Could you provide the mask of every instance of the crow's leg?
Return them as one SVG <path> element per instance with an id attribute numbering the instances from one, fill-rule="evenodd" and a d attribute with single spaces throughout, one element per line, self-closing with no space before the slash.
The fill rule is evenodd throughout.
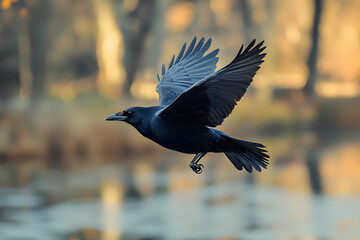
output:
<path id="1" fill-rule="evenodd" d="M 195 157 L 193 159 L 190 164 L 190 167 L 195 173 L 200 174 L 202 172 L 202 168 L 205 167 L 201 164 L 198 164 L 198 163 L 200 160 L 206 153 L 200 152 L 201 153 L 197 153 Z"/>

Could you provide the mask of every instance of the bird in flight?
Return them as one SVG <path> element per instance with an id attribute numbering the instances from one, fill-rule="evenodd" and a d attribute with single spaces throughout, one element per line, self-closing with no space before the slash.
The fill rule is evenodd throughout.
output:
<path id="1" fill-rule="evenodd" d="M 125 110 L 108 116 L 105 120 L 110 121 L 114 120 L 127 122 L 134 127 L 144 136 L 166 148 L 189 154 L 196 154 L 190 164 L 190 168 L 196 173 L 201 173 L 204 166 L 198 161 L 209 152 L 224 153 L 227 157 L 238 170 L 244 169 L 251 173 L 253 168 L 260 172 L 261 168 L 266 168 L 269 162 L 264 145 L 257 143 L 236 139 L 214 128 L 222 123 L 224 119 L 228 117 L 251 83 L 265 56 L 263 42 L 255 45 L 255 39 L 244 49 L 243 44 L 234 59 L 226 66 L 215 72 L 219 48 L 204 56 L 211 44 L 211 38 L 206 41 L 202 37 L 198 43 L 195 36 L 187 49 L 185 42 L 177 56 L 173 56 L 167 69 L 162 64 L 161 77 L 157 74 L 158 82 L 156 90 L 159 94 L 159 105 L 150 107 L 132 107 Z"/>

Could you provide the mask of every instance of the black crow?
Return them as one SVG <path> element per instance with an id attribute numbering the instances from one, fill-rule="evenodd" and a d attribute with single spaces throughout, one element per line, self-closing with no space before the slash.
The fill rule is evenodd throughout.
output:
<path id="1" fill-rule="evenodd" d="M 190 154 L 196 154 L 190 164 L 191 169 L 196 173 L 201 173 L 204 165 L 197 163 L 207 152 L 223 152 L 238 170 L 245 168 L 248 172 L 252 172 L 252 167 L 261 172 L 261 167 L 266 168 L 269 162 L 267 152 L 262 144 L 236 139 L 214 128 L 222 123 L 225 118 L 231 113 L 237 103 L 245 93 L 265 56 L 263 42 L 255 45 L 255 39 L 244 50 L 242 45 L 235 58 L 230 64 L 215 72 L 219 49 L 215 50 L 208 54 L 204 55 L 211 45 L 211 39 L 206 40 L 202 38 L 196 45 L 196 36 L 186 51 L 186 42 L 182 47 L 177 57 L 173 56 L 167 70 L 163 63 L 161 78 L 157 74 L 158 82 L 156 90 L 159 94 L 159 105 L 151 107 L 133 107 L 109 116 L 104 120 L 115 120 L 127 122 L 137 129 L 142 135 L 167 148 L 177 151 Z"/>

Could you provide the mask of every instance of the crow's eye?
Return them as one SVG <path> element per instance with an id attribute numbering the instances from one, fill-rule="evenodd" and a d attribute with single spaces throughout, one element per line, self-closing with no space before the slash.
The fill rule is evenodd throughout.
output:
<path id="1" fill-rule="evenodd" d="M 123 113 L 123 115 L 130 117 L 132 116 L 133 112 L 129 110 L 130 111 L 126 111 L 126 109 Z"/>

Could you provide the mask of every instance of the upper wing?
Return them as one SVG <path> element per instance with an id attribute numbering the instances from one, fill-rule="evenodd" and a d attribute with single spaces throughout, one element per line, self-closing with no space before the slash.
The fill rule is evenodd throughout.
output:
<path id="1" fill-rule="evenodd" d="M 211 44 L 211 38 L 204 44 L 205 40 L 203 37 L 196 45 L 196 38 L 195 36 L 185 53 L 186 43 L 183 46 L 175 61 L 175 54 L 172 58 L 167 71 L 165 69 L 165 64 L 162 65 L 162 73 L 161 80 L 158 74 L 157 76 L 159 81 L 156 90 L 159 94 L 159 105 L 166 106 L 173 102 L 178 96 L 195 83 L 208 76 L 214 72 L 216 68 L 216 64 L 218 60 L 216 56 L 220 49 L 217 49 L 207 55 L 203 55 L 209 48 Z"/>
<path id="2" fill-rule="evenodd" d="M 245 93 L 253 78 L 259 68 L 266 54 L 261 52 L 265 49 L 262 42 L 254 47 L 255 41 L 254 39 L 247 48 L 243 51 L 243 45 L 233 61 L 223 68 L 206 78 L 196 83 L 181 94 L 173 103 L 159 113 L 173 116 L 213 127 L 220 125 L 223 121 L 232 111 L 236 104 Z"/>

